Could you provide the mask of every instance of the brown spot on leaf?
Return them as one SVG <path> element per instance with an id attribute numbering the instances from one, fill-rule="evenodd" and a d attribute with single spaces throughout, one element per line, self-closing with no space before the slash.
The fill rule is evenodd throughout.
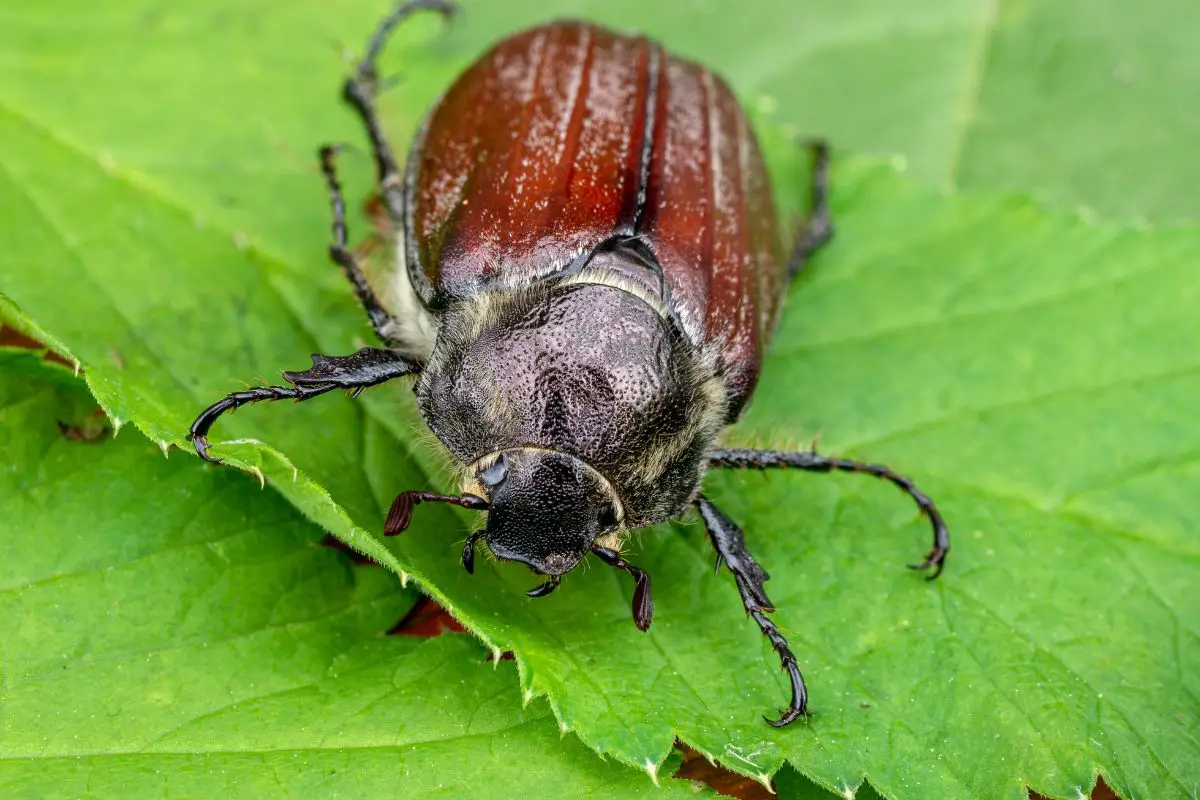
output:
<path id="1" fill-rule="evenodd" d="M 76 364 L 50 349 L 40 342 L 5 325 L 0 324 L 0 347 L 20 348 L 43 352 L 43 359 L 49 362 L 60 364 L 74 370 Z"/>
<path id="2" fill-rule="evenodd" d="M 774 800 L 775 796 L 760 783 L 752 779 L 735 773 L 717 764 L 710 763 L 705 757 L 677 739 L 674 747 L 683 754 L 683 761 L 673 777 L 703 783 L 722 795 L 747 800 Z"/>
<path id="3" fill-rule="evenodd" d="M 465 633 L 466 629 L 437 603 L 430 598 L 422 596 L 410 610 L 387 634 L 392 635 L 402 635 L 422 637 L 431 637 L 449 633 Z"/>

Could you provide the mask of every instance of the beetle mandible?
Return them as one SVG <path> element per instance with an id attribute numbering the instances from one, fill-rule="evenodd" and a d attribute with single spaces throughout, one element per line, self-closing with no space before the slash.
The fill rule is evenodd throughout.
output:
<path id="1" fill-rule="evenodd" d="M 404 531 L 418 502 L 445 502 L 488 513 L 485 526 L 467 538 L 461 563 L 471 573 L 480 540 L 496 557 L 521 563 L 547 579 L 527 594 L 544 597 L 589 553 L 634 576 L 634 623 L 646 631 L 653 613 L 649 576 L 620 554 L 625 532 L 671 519 L 697 508 L 721 563 L 732 572 L 745 609 L 774 647 L 791 682 L 791 701 L 773 725 L 784 726 L 806 713 L 806 688 L 794 655 L 767 612 L 775 610 L 763 587 L 768 575 L 746 549 L 743 531 L 699 490 L 709 467 L 861 472 L 888 480 L 908 494 L 931 521 L 934 547 L 916 569 L 941 573 L 949 546 L 948 530 L 932 501 L 907 478 L 884 466 L 805 452 L 713 448 L 719 432 L 739 418 L 753 391 L 789 282 L 834 234 L 826 201 L 829 159 L 825 144 L 812 145 L 811 210 L 785 255 L 767 172 L 754 133 L 726 82 L 705 67 L 668 54 L 659 43 L 580 22 L 557 22 L 517 33 L 498 43 L 463 73 L 423 120 L 403 170 L 388 145 L 375 110 L 377 57 L 395 25 L 419 9 L 451 15 L 453 4 L 439 0 L 411 0 L 396 7 L 378 28 L 343 95 L 365 123 L 378 173 L 378 193 L 394 235 L 396 259 L 385 287 L 373 288 L 347 241 L 344 202 L 334 168 L 335 147 L 321 148 L 321 162 L 333 209 L 332 259 L 345 271 L 384 348 L 368 347 L 347 356 L 313 355 L 309 370 L 282 373 L 288 384 L 234 392 L 202 412 L 189 431 L 196 451 L 211 462 L 207 433 L 221 413 L 261 400 L 305 400 L 335 389 L 361 390 L 414 373 L 420 414 L 462 470 L 461 495 L 405 491 L 396 498 L 384 523 L 387 536 Z"/>

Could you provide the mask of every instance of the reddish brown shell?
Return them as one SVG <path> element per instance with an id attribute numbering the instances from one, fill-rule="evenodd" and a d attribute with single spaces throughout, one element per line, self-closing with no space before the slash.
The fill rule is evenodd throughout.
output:
<path id="1" fill-rule="evenodd" d="M 650 39 L 622 35 L 582 22 L 560 22 L 522 32 L 500 42 L 459 77 L 428 117 L 415 142 L 407 173 L 407 244 L 409 270 L 421 299 L 435 311 L 490 285 L 522 285 L 550 275 L 616 234 L 641 236 L 661 264 L 669 302 L 688 333 L 700 344 L 717 344 L 730 388 L 731 416 L 737 415 L 752 389 L 780 306 L 784 265 L 769 180 L 756 138 L 726 82 L 700 65 L 671 56 Z"/>

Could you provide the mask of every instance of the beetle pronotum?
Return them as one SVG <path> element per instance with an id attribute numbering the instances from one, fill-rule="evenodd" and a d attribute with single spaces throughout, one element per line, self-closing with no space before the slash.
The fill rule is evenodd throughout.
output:
<path id="1" fill-rule="evenodd" d="M 376 58 L 394 26 L 418 9 L 452 13 L 449 2 L 416 0 L 400 5 L 381 24 L 343 94 L 365 123 L 378 173 L 378 189 L 397 256 L 386 287 L 377 293 L 347 243 L 345 209 L 334 167 L 335 147 L 320 151 L 333 211 L 332 259 L 344 269 L 383 346 L 341 356 L 314 355 L 309 370 L 282 373 L 288 384 L 232 393 L 200 414 L 189 432 L 199 455 L 213 462 L 206 434 L 220 414 L 257 400 L 305 400 L 338 388 L 360 391 L 400 376 L 419 375 L 415 390 L 422 417 L 462 469 L 461 495 L 401 492 L 386 518 L 385 534 L 400 534 L 418 502 L 444 502 L 487 513 L 486 527 L 468 537 L 461 563 L 471 573 L 479 540 L 498 558 L 522 563 L 547 579 L 527 594 L 544 597 L 590 552 L 634 577 L 633 621 L 646 631 L 653 613 L 649 576 L 620 554 L 625 532 L 698 510 L 719 558 L 733 575 L 746 610 L 775 648 L 791 682 L 791 701 L 773 725 L 784 726 L 806 713 L 806 688 L 793 653 L 768 614 L 774 609 L 763 588 L 768 575 L 748 552 L 742 530 L 699 490 L 709 467 L 861 472 L 887 479 L 909 495 L 933 524 L 933 548 L 916 569 L 941 573 L 949 545 L 947 528 L 932 501 L 907 478 L 879 465 L 803 452 L 713 448 L 720 430 L 737 420 L 753 392 L 788 283 L 833 235 L 827 203 L 828 150 L 814 144 L 810 212 L 785 257 L 765 165 L 746 117 L 724 81 L 702 66 L 670 55 L 656 42 L 579 22 L 559 22 L 524 31 L 499 42 L 460 76 L 420 125 L 405 169 L 399 167 L 375 114 Z"/>

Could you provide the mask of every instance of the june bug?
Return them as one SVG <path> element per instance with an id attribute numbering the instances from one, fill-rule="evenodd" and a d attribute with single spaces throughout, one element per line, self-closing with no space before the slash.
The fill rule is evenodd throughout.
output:
<path id="1" fill-rule="evenodd" d="M 654 41 L 581 22 L 555 22 L 504 38 L 460 75 L 421 123 L 404 168 L 397 162 L 376 115 L 377 57 L 393 27 L 417 10 L 453 11 L 445 1 L 419 0 L 400 5 L 380 26 L 343 94 L 367 127 L 378 175 L 378 194 L 394 239 L 394 267 L 373 286 L 347 242 L 345 211 L 331 146 L 320 153 L 334 212 L 332 259 L 344 269 L 382 344 L 344 356 L 314 355 L 310 369 L 282 374 L 288 384 L 232 393 L 200 414 L 189 432 L 199 455 L 213 462 L 206 435 L 218 415 L 250 402 L 285 399 L 305 400 L 335 389 L 363 390 L 401 376 L 420 375 L 414 388 L 422 417 L 461 469 L 461 495 L 401 492 L 385 520 L 386 535 L 403 532 L 417 502 L 446 502 L 487 513 L 486 526 L 467 537 L 461 563 L 471 573 L 478 541 L 499 558 L 519 562 L 546 580 L 528 594 L 544 597 L 589 553 L 635 577 L 633 617 L 640 630 L 649 628 L 653 608 L 648 574 L 625 560 L 620 550 L 628 532 L 698 510 L 721 562 L 731 570 L 746 610 L 773 644 L 791 681 L 791 701 L 773 725 L 784 726 L 805 713 L 806 691 L 796 660 L 771 618 L 765 571 L 748 552 L 742 530 L 700 491 L 709 467 L 863 472 L 889 480 L 913 498 L 932 523 L 934 547 L 916 568 L 940 573 L 948 550 L 948 531 L 933 503 L 908 479 L 883 466 L 804 452 L 715 448 L 717 434 L 740 417 L 753 392 L 789 283 L 833 234 L 827 203 L 828 149 L 812 145 L 811 210 L 786 249 L 756 135 L 726 82 L 703 66 L 672 55 Z"/>

